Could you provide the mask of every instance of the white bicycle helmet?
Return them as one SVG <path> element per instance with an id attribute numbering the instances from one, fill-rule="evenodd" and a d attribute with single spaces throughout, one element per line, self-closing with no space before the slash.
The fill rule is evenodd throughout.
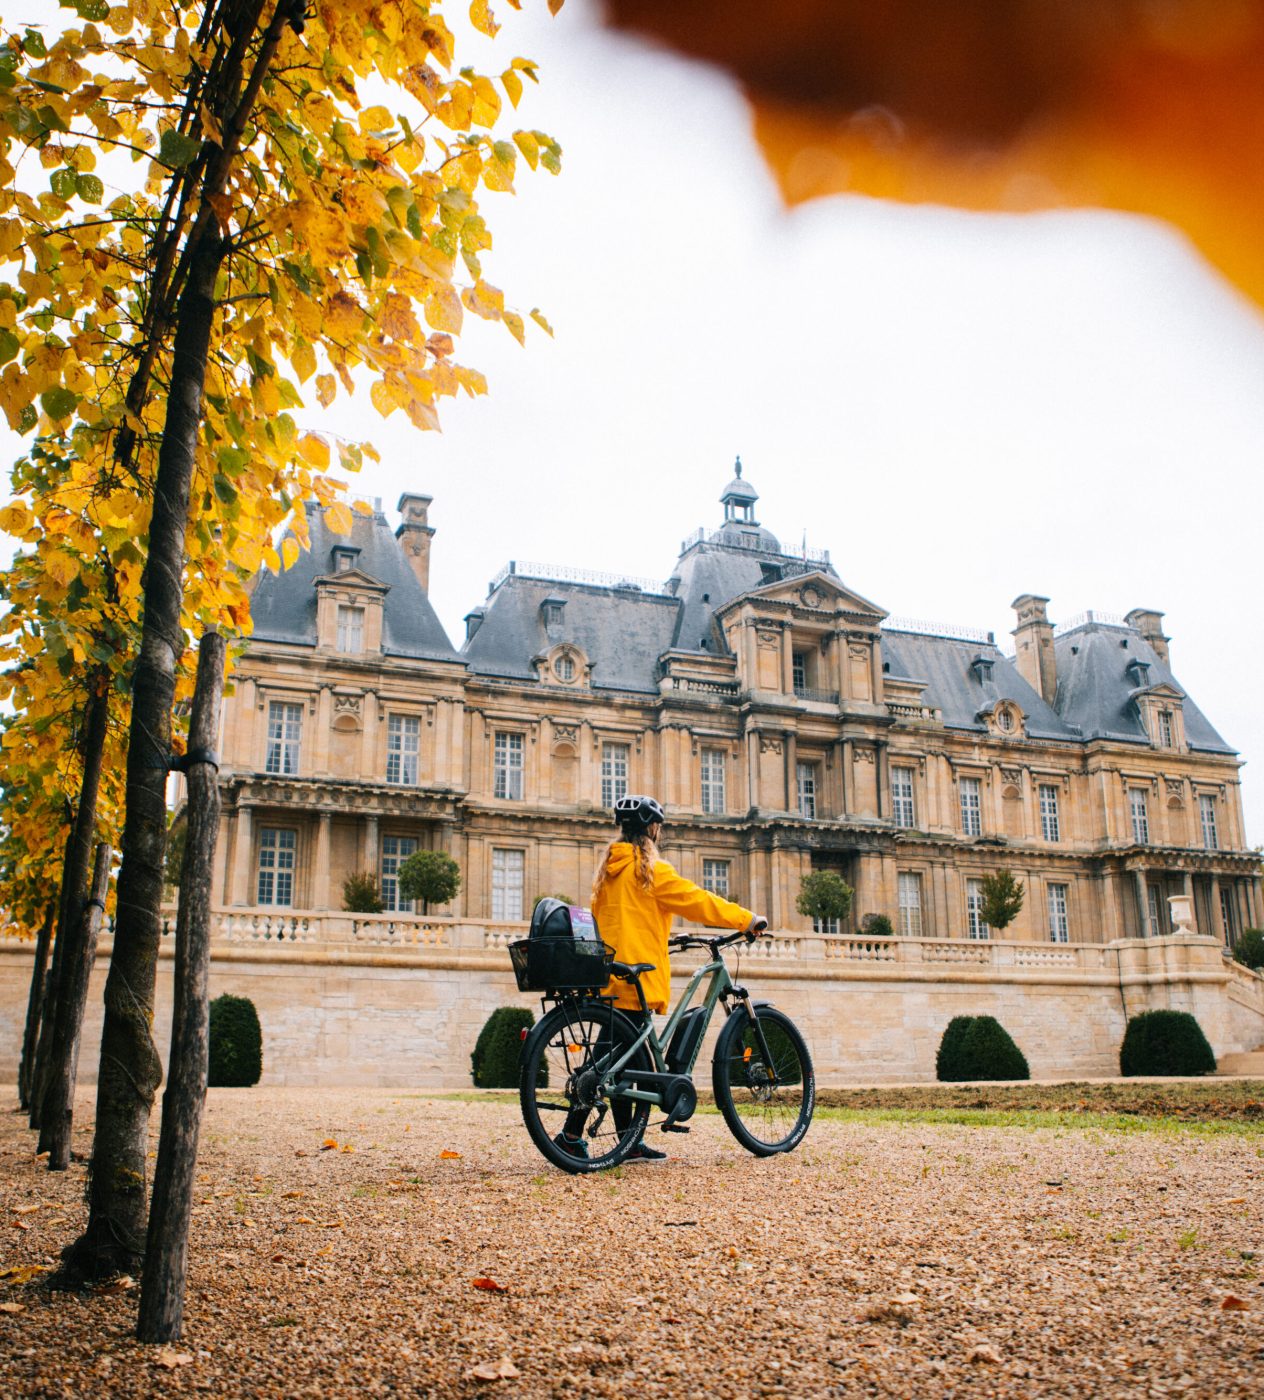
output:
<path id="1" fill-rule="evenodd" d="M 655 798 L 645 795 L 627 795 L 617 800 L 614 809 L 615 822 L 629 835 L 638 835 L 644 833 L 654 824 L 664 822 L 666 818 L 662 805 Z"/>

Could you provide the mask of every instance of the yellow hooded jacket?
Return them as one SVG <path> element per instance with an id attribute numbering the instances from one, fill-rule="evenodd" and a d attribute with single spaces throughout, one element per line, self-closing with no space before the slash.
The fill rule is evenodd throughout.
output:
<path id="1" fill-rule="evenodd" d="M 679 875 L 668 861 L 658 859 L 653 868 L 653 889 L 646 889 L 637 878 L 635 848 L 628 842 L 614 843 L 607 866 L 608 877 L 592 905 L 601 938 L 615 949 L 617 958 L 624 963 L 653 963 L 656 970 L 642 974 L 641 982 L 650 1011 L 666 1012 L 670 998 L 670 973 L 668 945 L 673 915 L 679 915 L 702 924 L 741 930 L 749 927 L 755 916 L 751 911 L 706 891 Z M 604 991 L 622 1008 L 640 1011 L 634 985 L 613 978 Z"/>

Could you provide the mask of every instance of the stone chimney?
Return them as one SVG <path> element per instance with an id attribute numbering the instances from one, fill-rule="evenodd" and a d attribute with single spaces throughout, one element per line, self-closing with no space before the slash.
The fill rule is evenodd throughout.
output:
<path id="1" fill-rule="evenodd" d="M 428 508 L 433 498 L 427 495 L 415 494 L 405 494 L 400 497 L 397 507 L 403 518 L 395 533 L 402 546 L 406 558 L 424 591 L 428 592 L 431 540 L 435 532 L 427 523 Z"/>
<path id="2" fill-rule="evenodd" d="M 1018 624 L 1012 633 L 1016 641 L 1016 666 L 1021 676 L 1052 706 L 1056 698 L 1057 676 L 1052 624 L 1048 620 L 1046 608 L 1049 598 L 1024 593 L 1016 598 L 1011 605 L 1015 610 Z"/>
<path id="3" fill-rule="evenodd" d="M 1162 632 L 1162 623 L 1163 613 L 1153 610 L 1141 608 L 1135 608 L 1126 615 L 1125 620 L 1127 624 L 1136 630 L 1151 647 L 1165 666 L 1170 666 L 1168 644 L 1170 639 Z"/>

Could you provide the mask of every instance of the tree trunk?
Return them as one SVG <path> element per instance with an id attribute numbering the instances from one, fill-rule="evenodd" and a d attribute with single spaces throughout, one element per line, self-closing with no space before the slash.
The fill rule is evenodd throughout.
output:
<path id="1" fill-rule="evenodd" d="M 178 1339 L 182 1329 L 189 1232 L 200 1126 L 207 1088 L 208 1056 L 208 995 L 211 887 L 220 809 L 217 760 L 212 750 L 217 741 L 224 672 L 225 643 L 219 635 L 210 632 L 202 638 L 185 771 L 188 785 L 186 842 L 181 872 L 175 958 L 175 996 L 169 1072 L 162 1108 L 162 1124 L 149 1220 L 137 1334 L 142 1342 L 164 1342 Z"/>
<path id="2" fill-rule="evenodd" d="M 63 985 L 53 1012 L 55 1023 L 53 1054 L 43 1093 L 39 1150 L 49 1152 L 48 1170 L 66 1171 L 70 1159 L 73 1104 L 83 1017 L 108 887 L 112 849 L 106 842 L 97 845 L 91 889 L 63 961 Z"/>
<path id="3" fill-rule="evenodd" d="M 78 804 L 64 860 L 51 976 L 46 991 L 47 1008 L 40 1030 L 33 1072 L 29 1125 L 42 1131 L 44 1126 L 43 1103 L 47 1085 L 66 1047 L 57 1042 L 58 1010 L 67 992 L 67 966 L 75 961 L 81 950 L 77 947 L 88 884 L 108 718 L 108 675 L 99 671 L 90 676 L 81 747 L 83 767 Z"/>
<path id="4" fill-rule="evenodd" d="M 181 620 L 185 536 L 213 317 L 215 281 L 227 247 L 213 219 L 201 225 L 191 257 L 189 277 L 179 300 L 165 426 L 159 455 L 149 540 L 141 647 L 134 675 L 126 780 L 126 805 L 114 946 L 107 980 L 87 1228 L 63 1255 L 67 1275 L 83 1279 L 138 1272 L 142 1262 L 146 1223 L 146 1160 L 150 1114 L 162 1071 L 151 1033 L 160 933 L 166 829 L 165 789 L 169 765 L 176 668 L 185 643 Z"/>
<path id="5" fill-rule="evenodd" d="M 48 955 L 55 915 L 55 910 L 50 905 L 37 935 L 18 1081 L 19 1105 L 24 1111 L 31 1106 L 36 1049 L 44 1003 Z"/>

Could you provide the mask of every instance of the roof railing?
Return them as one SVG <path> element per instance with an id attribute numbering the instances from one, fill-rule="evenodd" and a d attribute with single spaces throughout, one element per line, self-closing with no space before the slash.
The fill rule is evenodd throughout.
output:
<path id="1" fill-rule="evenodd" d="M 661 580 L 527 561 L 511 560 L 491 581 L 488 592 L 493 593 L 510 575 L 548 581 L 568 582 L 613 589 L 632 591 L 654 595 L 671 595 L 670 587 Z"/>
<path id="2" fill-rule="evenodd" d="M 900 616 L 888 616 L 881 624 L 882 630 L 927 635 L 948 639 L 975 642 L 984 645 L 995 645 L 995 634 L 991 631 Z"/>
<path id="3" fill-rule="evenodd" d="M 682 555 L 699 543 L 716 543 L 728 547 L 742 549 L 829 566 L 831 562 L 829 549 L 799 549 L 779 544 L 777 550 L 772 550 L 757 536 L 749 538 L 734 531 L 733 526 L 742 522 L 732 522 L 728 528 L 708 532 L 701 526 L 681 541 L 680 551 Z"/>
<path id="4" fill-rule="evenodd" d="M 1060 635 L 1082 627 L 1096 624 L 1120 627 L 1130 626 L 1123 616 L 1114 613 L 1097 610 L 1085 610 L 1055 625 L 1053 634 Z"/>

